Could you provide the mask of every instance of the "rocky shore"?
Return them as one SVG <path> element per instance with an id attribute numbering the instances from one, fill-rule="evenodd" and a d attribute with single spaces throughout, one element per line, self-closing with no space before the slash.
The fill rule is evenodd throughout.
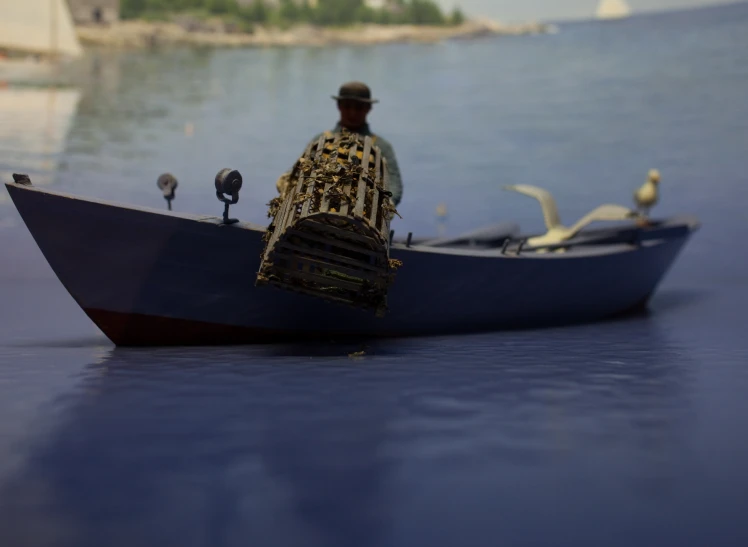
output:
<path id="1" fill-rule="evenodd" d="M 469 39 L 487 36 L 547 33 L 548 27 L 540 22 L 517 25 L 505 25 L 492 21 L 479 20 L 469 21 L 457 26 L 376 25 L 370 24 L 344 28 L 317 27 L 309 25 L 301 25 L 285 30 L 274 28 L 256 27 L 251 33 L 243 32 L 221 21 L 199 21 L 183 19 L 169 22 L 125 21 L 107 26 L 81 26 L 76 28 L 80 41 L 85 45 L 115 48 L 143 48 L 166 45 L 192 45 L 219 47 L 320 46 L 343 44 L 368 45 L 387 43 L 431 43 L 451 39 Z"/>

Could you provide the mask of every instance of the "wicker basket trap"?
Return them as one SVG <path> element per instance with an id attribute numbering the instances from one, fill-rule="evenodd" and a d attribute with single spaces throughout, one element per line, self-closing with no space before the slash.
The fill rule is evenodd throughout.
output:
<path id="1" fill-rule="evenodd" d="M 371 138 L 344 132 L 338 134 L 326 133 L 308 147 L 289 175 L 284 193 L 270 202 L 269 216 L 273 218 L 266 234 L 266 244 L 257 278 L 257 286 L 267 284 L 312 295 L 327 300 L 375 311 L 381 317 L 386 311 L 387 290 L 394 280 L 394 273 L 400 263 L 389 258 L 390 221 L 396 212 L 387 189 L 387 163 Z"/>

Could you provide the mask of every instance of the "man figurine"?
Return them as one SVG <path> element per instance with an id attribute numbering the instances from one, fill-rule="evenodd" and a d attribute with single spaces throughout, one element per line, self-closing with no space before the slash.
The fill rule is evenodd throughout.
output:
<path id="1" fill-rule="evenodd" d="M 364 136 L 371 136 L 375 145 L 379 148 L 387 163 L 389 178 L 389 185 L 388 189 L 392 194 L 391 200 L 397 206 L 401 200 L 402 192 L 401 176 L 394 151 L 390 143 L 382 137 L 372 133 L 366 119 L 372 107 L 378 100 L 372 99 L 370 89 L 366 84 L 359 82 L 349 82 L 341 86 L 338 95 L 331 97 L 337 101 L 337 106 L 340 113 L 340 120 L 329 134 L 339 133 L 343 129 Z M 291 171 L 282 174 L 276 183 L 277 191 L 282 194 L 285 190 Z M 323 133 L 319 133 L 309 143 L 317 142 Z"/>

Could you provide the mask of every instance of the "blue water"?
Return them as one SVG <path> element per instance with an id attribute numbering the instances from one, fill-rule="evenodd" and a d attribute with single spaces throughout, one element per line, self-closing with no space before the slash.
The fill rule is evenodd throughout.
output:
<path id="1" fill-rule="evenodd" d="M 49 106 L 0 110 L 0 132 L 0 172 L 25 171 L 54 189 L 164 208 L 154 180 L 167 169 L 180 178 L 175 210 L 220 214 L 212 189 L 213 175 L 224 165 L 242 170 L 247 181 L 232 215 L 262 223 L 275 180 L 314 133 L 335 123 L 331 95 L 342 80 L 364 78 L 382 100 L 371 116 L 372 127 L 394 142 L 406 185 L 395 231 L 420 235 L 454 233 L 501 220 L 517 220 L 528 232 L 542 229 L 540 210 L 533 200 L 501 191 L 503 183 L 534 183 L 553 191 L 567 225 L 601 202 L 631 203 L 631 194 L 653 166 L 662 171 L 662 198 L 654 214 L 694 213 L 704 222 L 658 290 L 648 316 L 596 325 L 472 336 L 372 342 L 361 359 L 347 356 L 362 347 L 332 344 L 195 349 L 114 349 L 58 284 L 3 190 L 0 206 L 0 545 L 69 546 L 165 545 L 392 546 L 748 546 L 748 259 L 745 254 L 748 219 L 748 4 L 640 17 L 612 24 L 562 25 L 559 34 L 440 44 L 322 49 L 89 53 L 72 79 L 81 93 L 64 142 L 55 149 Z M 439 225 L 433 211 L 445 202 L 450 217 Z"/>

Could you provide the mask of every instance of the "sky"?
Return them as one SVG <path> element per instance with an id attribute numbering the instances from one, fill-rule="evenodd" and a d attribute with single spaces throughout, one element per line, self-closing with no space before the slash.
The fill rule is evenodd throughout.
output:
<path id="1" fill-rule="evenodd" d="M 457 4 L 470 17 L 488 17 L 499 21 L 510 22 L 537 20 L 577 19 L 590 17 L 598 4 L 598 0 L 437 0 L 441 5 L 449 11 Z M 633 12 L 660 10 L 676 8 L 723 4 L 727 3 L 731 0 L 627 0 Z"/>

